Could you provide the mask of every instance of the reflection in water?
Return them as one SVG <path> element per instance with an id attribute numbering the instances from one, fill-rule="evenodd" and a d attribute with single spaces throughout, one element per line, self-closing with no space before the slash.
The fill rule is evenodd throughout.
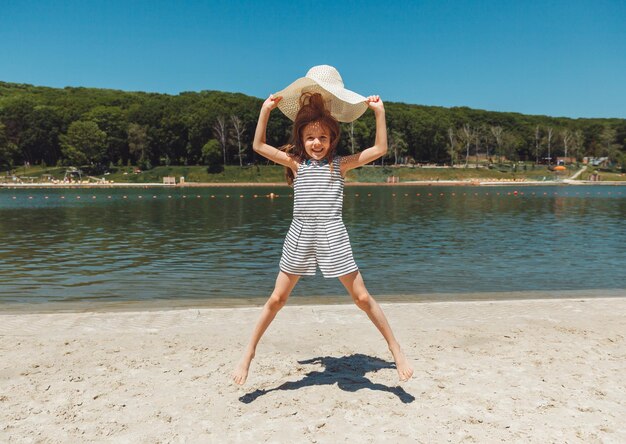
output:
<path id="1" fill-rule="evenodd" d="M 292 202 L 289 188 L 210 188 L 204 189 L 0 190 L 0 301 L 117 300 L 260 297 L 270 293 L 276 276 L 283 240 L 291 219 Z M 522 187 L 516 196 L 513 187 L 484 188 L 404 187 L 347 187 L 343 216 L 350 235 L 356 259 L 372 293 L 384 295 L 523 291 L 527 290 L 626 289 L 622 269 L 626 259 L 625 243 L 626 193 L 615 187 Z M 326 280 L 320 276 L 302 279 L 293 295 L 341 295 L 345 292 L 336 279 Z M 276 199 L 260 198 L 270 192 L 280 194 Z"/>

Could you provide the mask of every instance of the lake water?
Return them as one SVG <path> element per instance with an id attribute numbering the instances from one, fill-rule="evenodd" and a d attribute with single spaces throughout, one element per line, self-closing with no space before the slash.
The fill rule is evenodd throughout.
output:
<path id="1" fill-rule="evenodd" d="M 284 237 L 291 221 L 292 200 L 290 187 L 230 187 L 226 188 L 52 189 L 0 189 L 0 308 L 15 304 L 51 302 L 197 301 L 203 303 L 265 299 L 273 287 Z M 407 186 L 363 187 L 346 187 L 343 218 L 350 234 L 355 257 L 372 295 L 413 301 L 425 296 L 463 299 L 479 293 L 503 298 L 508 294 L 557 294 L 570 291 L 583 295 L 626 294 L 626 188 L 617 186 L 463 187 Z M 293 293 L 293 298 L 316 297 L 320 301 L 341 297 L 345 301 L 345 291 L 336 278 L 327 280 L 319 276 L 302 278 Z M 264 196 L 271 192 L 278 194 L 273 200 Z"/>

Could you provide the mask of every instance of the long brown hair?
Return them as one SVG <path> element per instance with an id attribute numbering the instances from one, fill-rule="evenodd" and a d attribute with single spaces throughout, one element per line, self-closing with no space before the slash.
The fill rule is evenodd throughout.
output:
<path id="1" fill-rule="evenodd" d="M 336 149 L 340 139 L 340 126 L 338 122 L 326 108 L 323 97 L 318 93 L 304 92 L 300 98 L 300 108 L 295 118 L 290 143 L 281 148 L 300 163 L 308 158 L 304 146 L 302 138 L 302 133 L 305 127 L 312 123 L 318 123 L 328 130 L 330 134 L 330 148 L 326 157 L 332 170 L 332 164 Z M 294 173 L 290 168 L 286 168 L 286 178 L 289 185 L 293 185 Z"/>

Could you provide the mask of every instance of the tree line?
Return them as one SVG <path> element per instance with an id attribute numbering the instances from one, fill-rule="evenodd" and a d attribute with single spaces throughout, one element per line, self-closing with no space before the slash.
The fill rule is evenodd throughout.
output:
<path id="1" fill-rule="evenodd" d="M 66 165 L 86 165 L 103 170 L 115 166 L 136 165 L 145 170 L 160 165 L 205 165 L 216 172 L 229 164 L 242 166 L 261 161 L 252 150 L 252 139 L 262 99 L 239 94 L 216 91 L 186 92 L 175 95 L 75 87 L 55 88 L 0 82 L 0 167 L 6 170 L 25 164 Z M 469 164 L 471 158 L 482 157 L 494 163 L 521 160 L 540 162 L 547 157 L 565 156 L 579 159 L 584 156 L 607 157 L 616 162 L 626 163 L 626 119 L 577 119 L 485 111 L 463 107 L 447 108 L 387 102 L 386 106 L 390 151 L 381 161 L 388 164 L 409 163 Z M 370 111 L 352 124 L 342 124 L 342 138 L 338 149 L 340 154 L 354 153 L 372 145 L 375 133 L 375 121 Z M 288 142 L 292 123 L 279 112 L 274 112 L 268 124 L 268 142 L 278 147 Z"/>

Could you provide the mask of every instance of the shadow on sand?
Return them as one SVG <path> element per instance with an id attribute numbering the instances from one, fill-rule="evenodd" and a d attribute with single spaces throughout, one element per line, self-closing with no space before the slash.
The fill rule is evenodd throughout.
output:
<path id="1" fill-rule="evenodd" d="M 310 364 L 319 364 L 324 367 L 324 371 L 311 371 L 298 381 L 287 382 L 277 387 L 263 390 L 258 389 L 239 398 L 240 401 L 247 404 L 268 393 L 280 390 L 297 390 L 305 387 L 336 384 L 343 391 L 354 392 L 364 389 L 383 391 L 395 394 L 404 403 L 412 403 L 416 398 L 399 386 L 391 387 L 370 381 L 365 375 L 370 372 L 375 372 L 382 369 L 396 368 L 395 364 L 378 358 L 360 354 L 354 354 L 349 356 L 337 357 L 318 357 L 298 362 L 303 365 Z"/>

